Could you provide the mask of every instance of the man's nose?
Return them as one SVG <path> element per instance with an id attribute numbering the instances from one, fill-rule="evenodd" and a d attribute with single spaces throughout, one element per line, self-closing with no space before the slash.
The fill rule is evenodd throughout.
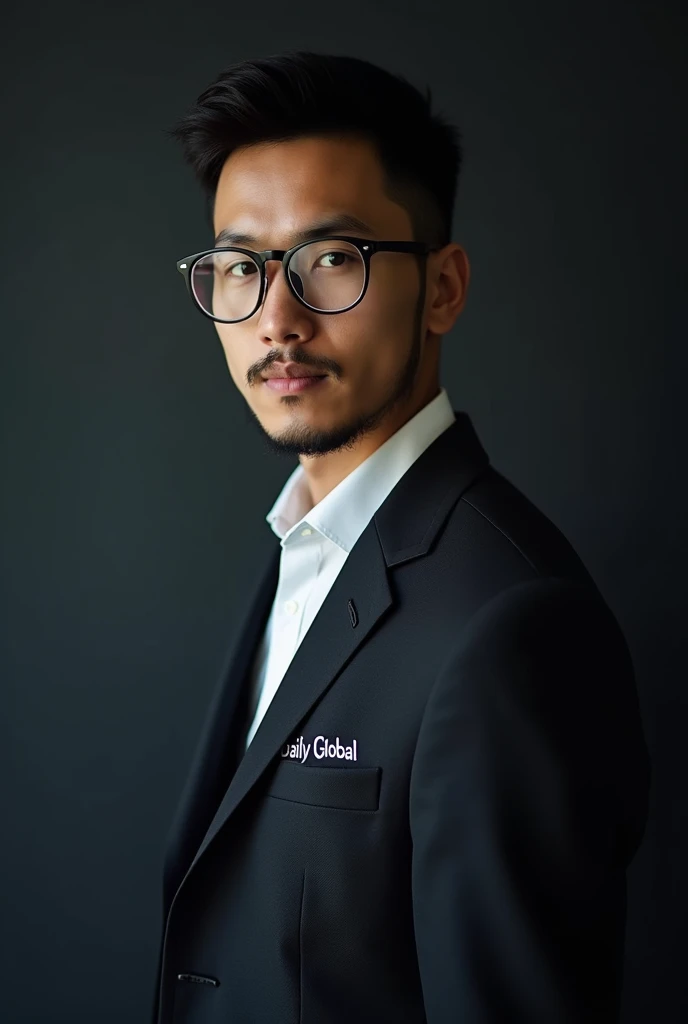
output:
<path id="1" fill-rule="evenodd" d="M 298 294 L 302 299 L 304 295 L 304 288 L 302 279 L 296 272 L 289 268 L 288 274 L 289 280 Z M 268 274 L 267 273 L 267 264 L 266 266 L 266 295 L 271 282 Z M 278 267 L 274 273 L 279 274 L 279 270 Z M 272 261 L 267 260 L 266 264 Z M 277 260 L 274 262 L 282 262 Z M 287 275 L 285 272 L 285 278 Z M 284 270 L 283 264 L 282 269 Z"/>

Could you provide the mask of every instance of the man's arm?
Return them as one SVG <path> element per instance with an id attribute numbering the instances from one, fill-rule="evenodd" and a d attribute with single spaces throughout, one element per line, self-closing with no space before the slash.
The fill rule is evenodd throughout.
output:
<path id="1" fill-rule="evenodd" d="M 643 837 L 651 770 L 642 730 L 631 658 L 615 618 L 594 590 L 566 580 L 544 578 L 513 586 L 485 606 L 463 629 L 432 690 L 419 734 L 410 783 L 410 823 L 413 843 L 412 890 L 417 949 L 428 1024 L 611 1024 L 618 1021 L 626 905 L 626 867 Z"/>

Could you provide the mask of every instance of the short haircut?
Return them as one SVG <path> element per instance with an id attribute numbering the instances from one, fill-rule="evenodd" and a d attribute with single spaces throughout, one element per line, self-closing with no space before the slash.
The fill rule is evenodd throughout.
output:
<path id="1" fill-rule="evenodd" d="M 427 87 L 425 97 L 405 79 L 361 58 L 294 50 L 234 64 L 224 69 L 166 134 L 180 142 L 185 161 L 191 166 L 204 191 L 211 226 L 217 185 L 224 162 L 239 147 L 311 136 L 354 137 L 371 142 L 383 168 L 386 195 L 409 212 L 415 240 L 443 247 L 451 241 L 453 212 L 462 160 L 461 132 L 431 110 L 431 89 Z"/>

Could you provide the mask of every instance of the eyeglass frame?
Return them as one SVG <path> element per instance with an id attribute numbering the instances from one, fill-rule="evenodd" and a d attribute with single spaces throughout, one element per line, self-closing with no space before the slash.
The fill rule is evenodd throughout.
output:
<path id="1" fill-rule="evenodd" d="M 381 241 L 349 236 L 340 236 L 333 235 L 320 238 L 315 238 L 301 242 L 287 250 L 265 250 L 259 252 L 239 246 L 226 246 L 207 249 L 178 260 L 175 265 L 184 278 L 187 289 L 195 305 L 202 314 L 215 322 L 233 324 L 241 323 L 253 316 L 263 303 L 267 289 L 266 284 L 267 280 L 265 266 L 268 260 L 279 260 L 282 264 L 286 281 L 290 291 L 299 302 L 311 311 L 325 315 L 334 315 L 351 310 L 362 301 L 366 293 L 370 279 L 370 258 L 377 252 L 394 252 L 418 254 L 426 256 L 441 249 L 428 243 L 405 241 Z M 351 243 L 359 252 L 363 260 L 365 277 L 362 292 L 355 302 L 345 308 L 333 311 L 321 310 L 312 306 L 299 296 L 291 281 L 288 271 L 290 258 L 301 248 L 319 241 L 343 241 Z M 234 320 L 223 320 L 206 311 L 201 305 L 191 285 L 191 274 L 196 263 L 203 257 L 220 252 L 236 252 L 250 257 L 258 265 L 260 277 L 259 297 L 252 311 L 244 317 Z"/>

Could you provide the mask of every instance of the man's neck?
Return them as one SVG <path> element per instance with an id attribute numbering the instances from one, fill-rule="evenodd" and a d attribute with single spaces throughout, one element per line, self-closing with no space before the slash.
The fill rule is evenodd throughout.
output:
<path id="1" fill-rule="evenodd" d="M 352 449 L 344 448 L 328 454 L 316 456 L 299 456 L 300 462 L 304 470 L 313 505 L 317 504 L 343 480 L 389 439 L 394 434 L 440 393 L 440 385 L 436 383 L 430 394 L 400 412 L 395 410 L 395 414 L 376 430 L 361 437 Z"/>

